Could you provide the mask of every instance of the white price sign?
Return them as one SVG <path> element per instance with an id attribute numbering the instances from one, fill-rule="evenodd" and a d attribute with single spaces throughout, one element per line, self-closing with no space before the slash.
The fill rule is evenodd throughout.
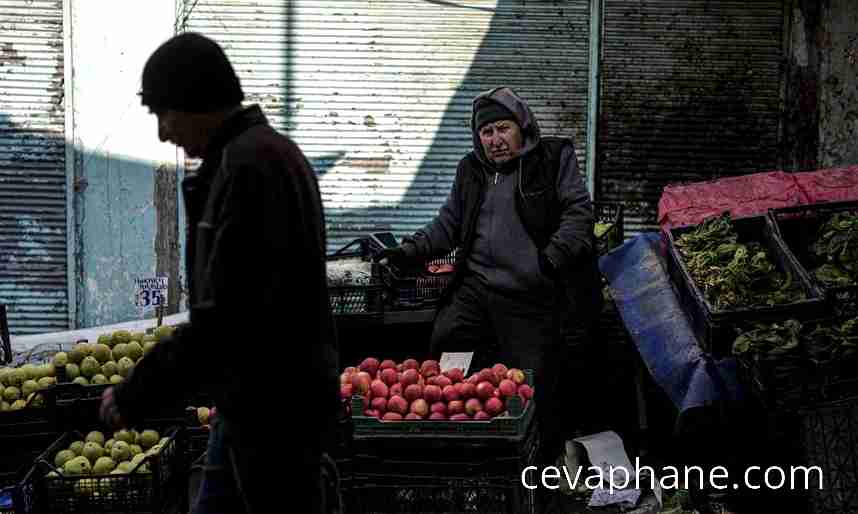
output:
<path id="1" fill-rule="evenodd" d="M 153 308 L 157 308 L 167 303 L 168 277 L 156 277 L 152 278 L 139 278 L 135 280 L 136 284 L 136 289 L 135 302 L 137 307 L 142 310 Z"/>
<path id="2" fill-rule="evenodd" d="M 439 363 L 442 373 L 453 368 L 460 368 L 466 376 L 474 354 L 474 352 L 443 352 Z"/>

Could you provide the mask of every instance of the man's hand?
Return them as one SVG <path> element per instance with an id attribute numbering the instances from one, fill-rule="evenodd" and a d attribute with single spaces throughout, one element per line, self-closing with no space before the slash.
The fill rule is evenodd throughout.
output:
<path id="1" fill-rule="evenodd" d="M 392 248 L 386 248 L 377 252 L 373 257 L 374 262 L 401 267 L 404 262 L 407 258 L 407 253 L 404 247 L 402 245 Z"/>
<path id="2" fill-rule="evenodd" d="M 100 417 L 105 424 L 112 429 L 116 429 L 124 427 L 124 422 L 121 418 L 118 407 L 115 402 L 114 391 L 114 387 L 109 387 L 103 392 L 100 410 Z"/>
<path id="3" fill-rule="evenodd" d="M 539 267 L 541 272 L 547 277 L 553 279 L 557 278 L 557 271 L 556 267 L 553 262 L 548 256 L 541 252 L 540 251 L 538 258 Z"/>

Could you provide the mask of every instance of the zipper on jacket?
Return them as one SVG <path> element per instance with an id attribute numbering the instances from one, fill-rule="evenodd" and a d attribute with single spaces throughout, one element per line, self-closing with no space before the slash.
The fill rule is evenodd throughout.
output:
<path id="1" fill-rule="evenodd" d="M 496 172 L 495 174 L 494 181 L 494 185 L 497 185 L 499 176 L 499 172 Z"/>

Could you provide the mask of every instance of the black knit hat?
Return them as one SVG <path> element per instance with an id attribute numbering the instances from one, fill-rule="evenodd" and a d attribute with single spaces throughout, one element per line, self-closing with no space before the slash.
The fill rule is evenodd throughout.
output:
<path id="1" fill-rule="evenodd" d="M 141 103 L 153 109 L 170 109 L 179 111 L 196 113 L 211 112 L 238 105 L 245 99 L 238 77 L 221 47 L 211 39 L 196 33 L 183 33 L 172 38 L 161 45 L 149 58 L 145 65 L 142 76 Z"/>
<path id="2" fill-rule="evenodd" d="M 511 120 L 517 122 L 515 115 L 501 103 L 485 98 L 478 101 L 474 118 L 474 126 L 478 132 L 485 124 L 503 120 Z"/>

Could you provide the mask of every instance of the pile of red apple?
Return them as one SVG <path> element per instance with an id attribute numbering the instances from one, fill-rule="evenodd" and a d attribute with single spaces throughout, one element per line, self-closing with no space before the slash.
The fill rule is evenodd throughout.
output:
<path id="1" fill-rule="evenodd" d="M 457 368 L 441 372 L 438 361 L 428 360 L 421 363 L 414 359 L 408 359 L 398 364 L 391 360 L 380 361 L 374 358 L 367 358 L 357 367 L 347 367 L 340 376 L 341 396 L 345 400 L 359 395 L 363 401 L 364 416 L 375 417 L 383 421 L 425 420 L 477 421 L 490 419 L 505 414 L 508 399 L 515 396 L 521 397 L 523 407 L 533 398 L 533 388 L 525 382 L 526 378 L 523 371 L 500 364 L 481 370 L 466 378 L 462 370 Z"/>

